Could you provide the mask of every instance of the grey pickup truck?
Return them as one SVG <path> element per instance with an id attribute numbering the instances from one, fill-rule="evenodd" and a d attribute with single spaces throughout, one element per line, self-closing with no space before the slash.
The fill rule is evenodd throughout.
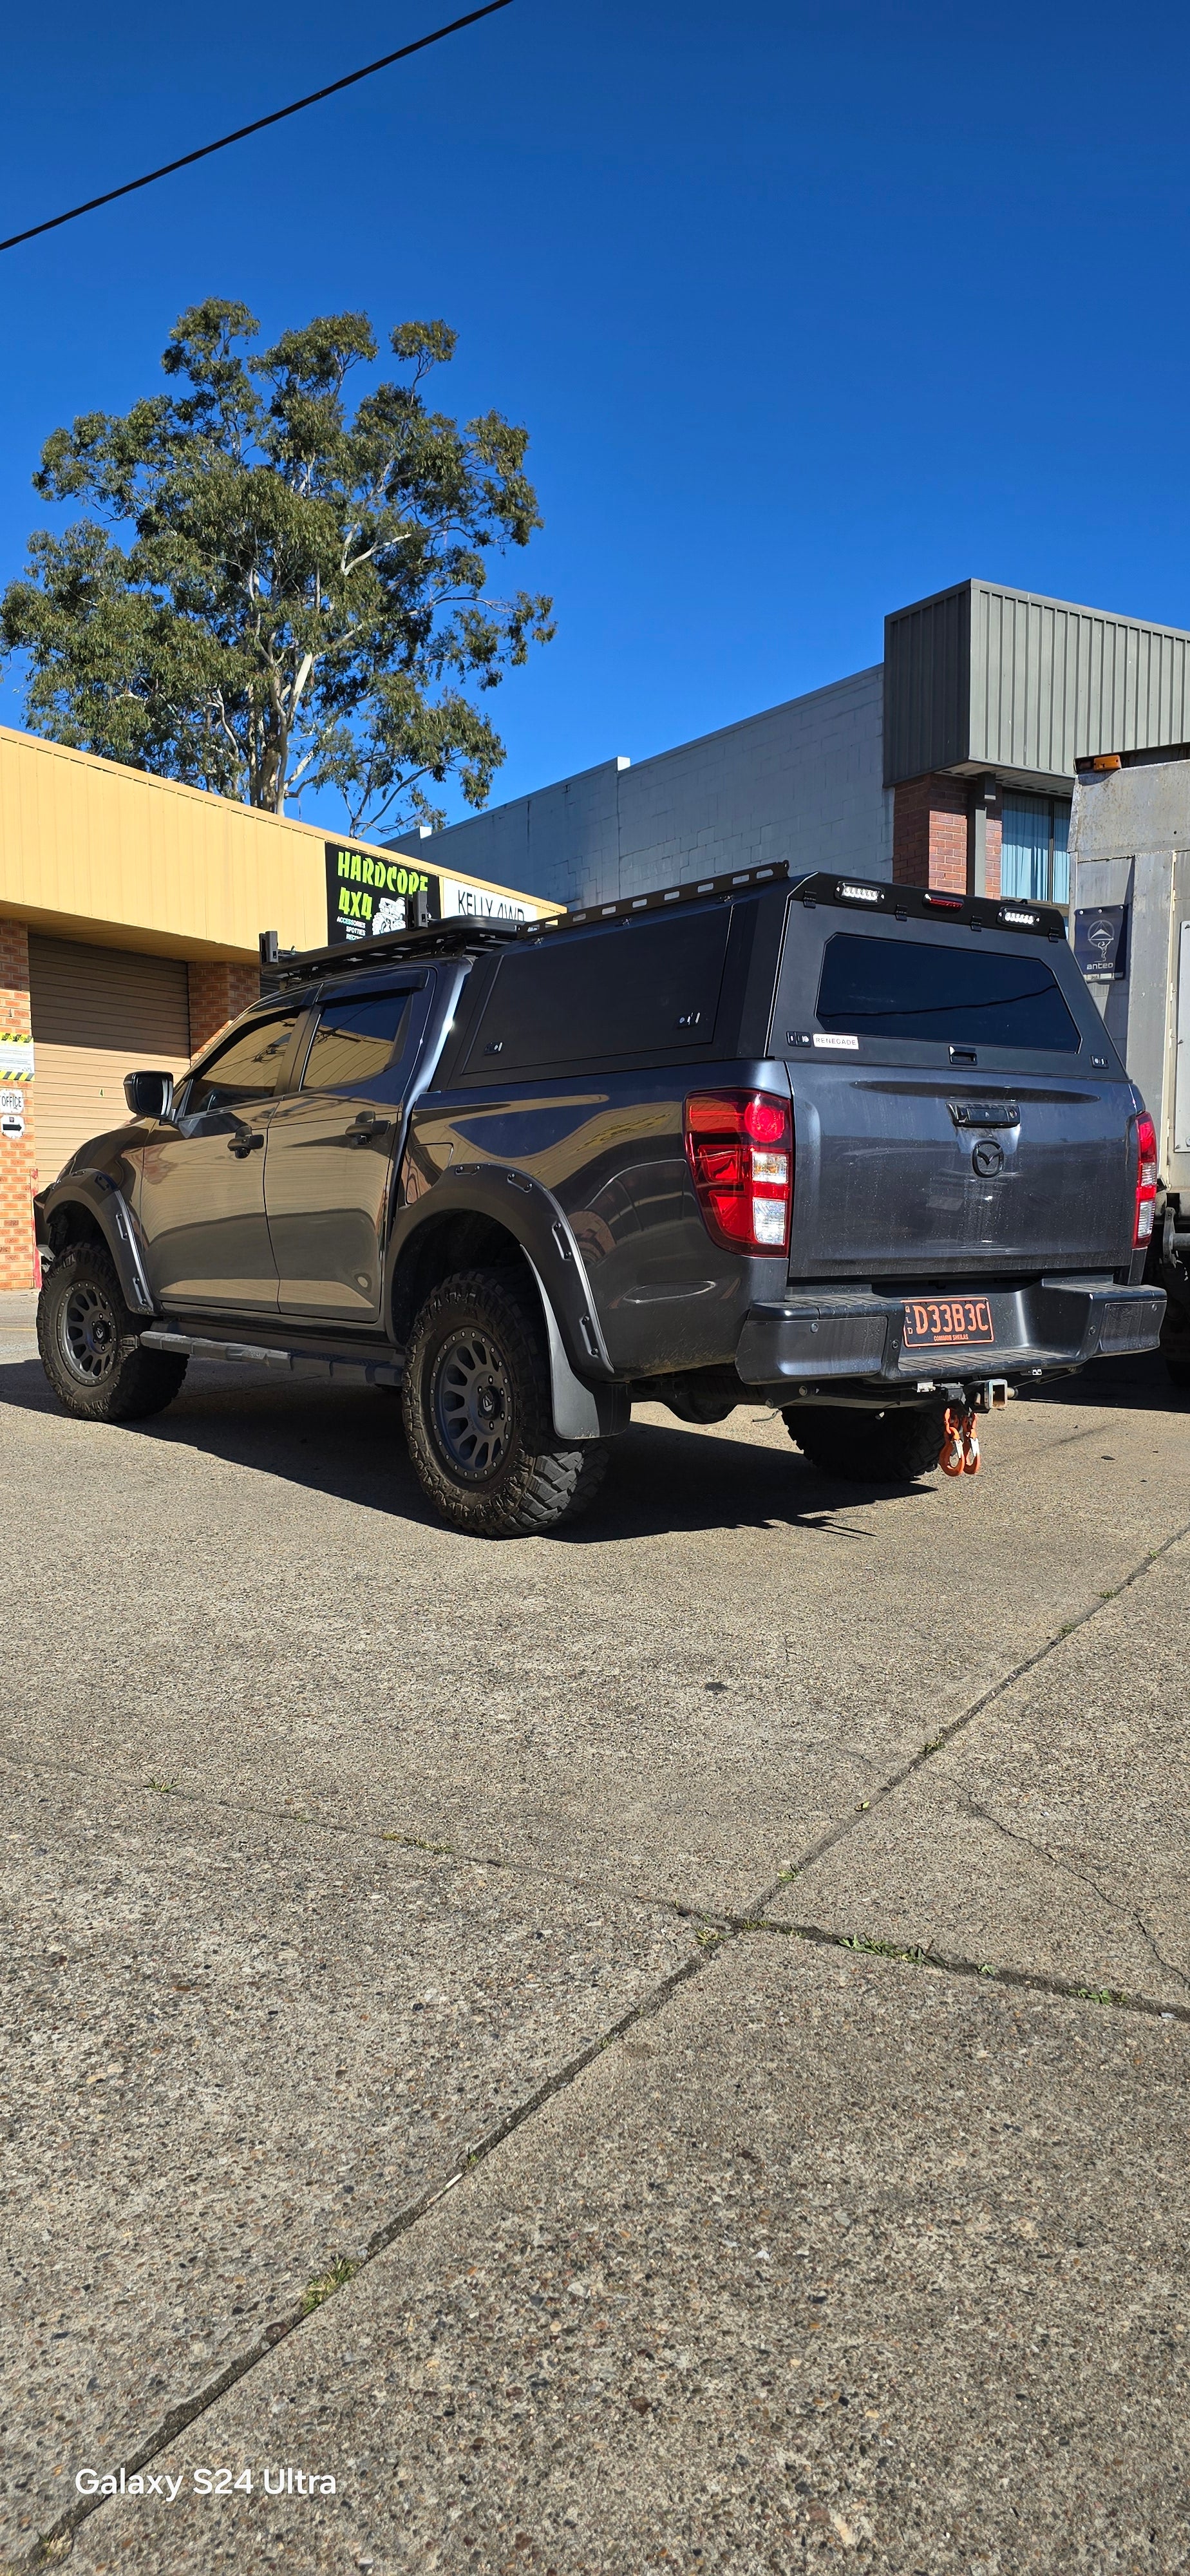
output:
<path id="1" fill-rule="evenodd" d="M 634 1401 L 664 1402 L 686 1423 L 716 1423 L 740 1403 L 779 1410 L 795 1443 L 825 1471 L 876 1481 L 977 1465 L 976 1419 L 1018 1388 L 1157 1343 L 1165 1298 L 1141 1282 L 1157 1184 L 1152 1127 L 1085 987 L 1055 910 L 766 866 L 514 929 L 443 923 L 275 963 L 263 998 L 178 1081 L 148 1069 L 128 1076 L 126 1123 L 87 1144 L 35 1203 L 44 1267 L 38 1336 L 48 1379 L 71 1412 L 101 1420 L 135 1419 L 169 1403 L 192 1357 L 255 1360 L 287 1373 L 399 1388 L 410 1454 L 427 1495 L 455 1526 L 491 1537 L 544 1529 L 589 1500 Z"/>

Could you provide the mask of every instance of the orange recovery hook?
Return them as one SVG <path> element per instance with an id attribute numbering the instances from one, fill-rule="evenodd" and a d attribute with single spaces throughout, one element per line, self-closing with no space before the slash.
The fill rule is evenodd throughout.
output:
<path id="1" fill-rule="evenodd" d="M 966 1410 L 957 1406 L 947 1406 L 945 1414 L 945 1434 L 938 1462 L 943 1473 L 952 1478 L 980 1473 L 982 1463 L 974 1409 Z"/>

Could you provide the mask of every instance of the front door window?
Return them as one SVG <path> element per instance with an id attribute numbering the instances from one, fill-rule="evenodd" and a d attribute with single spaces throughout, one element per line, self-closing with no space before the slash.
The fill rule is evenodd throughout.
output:
<path id="1" fill-rule="evenodd" d="M 248 1112 L 273 1094 L 300 1015 L 293 1013 L 257 1022 L 237 1033 L 191 1077 L 186 1087 L 185 1118 L 231 1116 L 235 1111 Z"/>

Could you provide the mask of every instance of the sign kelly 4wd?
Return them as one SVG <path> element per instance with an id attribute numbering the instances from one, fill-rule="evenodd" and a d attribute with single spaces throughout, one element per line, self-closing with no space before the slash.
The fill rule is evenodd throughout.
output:
<path id="1" fill-rule="evenodd" d="M 407 855 L 362 850 L 329 840 L 325 845 L 328 945 L 377 937 L 430 921 L 467 915 L 481 920 L 514 921 L 533 919 L 556 908 L 512 891 L 428 871 Z"/>

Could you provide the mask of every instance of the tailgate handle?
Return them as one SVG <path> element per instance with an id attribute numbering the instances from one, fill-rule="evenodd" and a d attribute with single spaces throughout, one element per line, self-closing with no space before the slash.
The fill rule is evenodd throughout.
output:
<path id="1" fill-rule="evenodd" d="M 952 1101 L 947 1104 L 952 1120 L 957 1127 L 1017 1127 L 1020 1123 L 1020 1112 L 1018 1103 L 1006 1100 L 992 1101 Z"/>

